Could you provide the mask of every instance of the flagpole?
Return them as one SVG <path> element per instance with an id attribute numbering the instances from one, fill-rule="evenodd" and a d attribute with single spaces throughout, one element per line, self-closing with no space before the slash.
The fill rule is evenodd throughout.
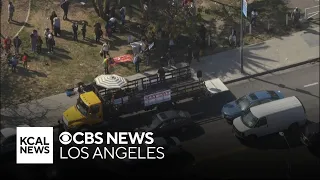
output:
<path id="1" fill-rule="evenodd" d="M 243 0 L 241 0 L 241 15 L 240 30 L 240 61 L 241 69 L 241 73 L 244 73 L 243 66 Z"/>

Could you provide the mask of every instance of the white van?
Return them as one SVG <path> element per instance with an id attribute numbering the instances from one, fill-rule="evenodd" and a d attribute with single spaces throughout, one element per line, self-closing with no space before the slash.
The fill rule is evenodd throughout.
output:
<path id="1" fill-rule="evenodd" d="M 307 120 L 305 109 L 303 105 L 297 97 L 293 96 L 263 104 L 253 107 L 243 115 L 237 118 L 233 122 L 233 131 L 236 136 L 245 139 L 253 140 L 259 137 L 279 132 L 288 129 L 293 131 L 306 124 Z"/>

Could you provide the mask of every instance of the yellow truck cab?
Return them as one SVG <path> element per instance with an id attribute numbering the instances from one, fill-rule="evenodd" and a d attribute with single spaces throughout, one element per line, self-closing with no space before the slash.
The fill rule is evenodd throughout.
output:
<path id="1" fill-rule="evenodd" d="M 63 114 L 63 118 L 62 118 L 65 130 L 66 129 L 72 129 L 82 127 L 90 126 L 98 123 L 103 121 L 102 105 L 101 101 L 98 97 L 93 91 L 89 91 L 91 92 L 86 92 L 82 94 L 80 94 L 80 96 L 77 101 L 77 104 L 67 109 Z"/>

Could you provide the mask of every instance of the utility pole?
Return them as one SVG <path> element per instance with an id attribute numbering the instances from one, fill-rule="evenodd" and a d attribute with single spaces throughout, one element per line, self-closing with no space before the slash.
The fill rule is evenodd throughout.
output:
<path id="1" fill-rule="evenodd" d="M 241 20 L 240 25 L 240 61 L 241 69 L 241 73 L 244 73 L 243 66 L 243 0 L 239 0 L 241 1 L 241 18 L 240 22 Z"/>

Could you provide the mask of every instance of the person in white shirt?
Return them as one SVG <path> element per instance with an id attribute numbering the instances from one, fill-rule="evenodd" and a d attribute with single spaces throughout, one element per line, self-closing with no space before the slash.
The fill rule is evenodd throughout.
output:
<path id="1" fill-rule="evenodd" d="M 106 55 L 110 56 L 109 51 L 110 46 L 108 42 L 105 42 L 102 46 L 102 47 L 101 51 L 100 51 L 104 58 L 106 58 Z"/>
<path id="2" fill-rule="evenodd" d="M 53 20 L 54 34 L 54 36 L 57 36 L 58 33 L 60 37 L 61 36 L 60 21 L 61 20 L 57 17 L 56 16 Z"/>

